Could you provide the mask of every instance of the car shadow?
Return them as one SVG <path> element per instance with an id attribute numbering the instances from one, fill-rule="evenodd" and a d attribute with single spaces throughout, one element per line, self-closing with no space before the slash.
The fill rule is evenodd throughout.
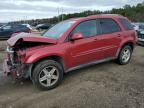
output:
<path id="1" fill-rule="evenodd" d="M 92 70 L 96 71 L 94 72 L 99 72 L 100 69 L 104 69 L 105 71 L 105 66 L 111 67 L 111 65 L 118 65 L 112 61 L 108 61 L 110 62 L 99 63 L 101 64 L 95 64 L 81 68 L 81 69 L 74 70 L 64 74 L 64 78 L 61 84 L 61 86 L 65 86 L 69 84 L 70 82 L 69 80 L 72 78 L 79 77 L 79 76 L 88 72 Z M 32 90 L 36 89 L 33 85 L 32 81 L 30 79 L 26 79 L 16 80 L 17 81 L 11 80 L 13 79 L 5 75 L 0 73 L 0 89 L 1 87 L 0 93 L 1 95 L 1 91 L 3 91 L 8 88 L 12 88 L 16 90 L 17 89 L 25 89 L 30 88 L 28 89 Z M 38 90 L 39 92 L 39 89 Z"/>
<path id="2" fill-rule="evenodd" d="M 95 72 L 99 72 L 99 70 L 105 70 L 104 66 L 105 68 L 105 66 L 110 67 L 110 65 L 119 65 L 117 64 L 116 64 L 114 60 L 110 61 L 109 61 L 97 64 L 93 64 L 82 68 L 71 71 L 68 72 L 64 74 L 64 80 L 68 79 L 70 77 L 77 76 L 79 74 L 83 73 L 84 74 L 90 71 L 90 70 L 94 70 Z"/>

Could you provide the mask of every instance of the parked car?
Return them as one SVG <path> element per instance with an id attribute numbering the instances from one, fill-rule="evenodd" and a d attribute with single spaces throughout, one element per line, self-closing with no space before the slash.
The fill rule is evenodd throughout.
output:
<path id="1" fill-rule="evenodd" d="M 7 50 L 7 58 L 4 63 L 3 67 L 4 71 L 7 75 L 12 75 L 14 79 L 25 78 L 30 78 L 34 84 L 39 88 L 47 90 L 51 89 L 59 85 L 63 78 L 64 73 L 87 66 L 111 60 L 116 60 L 119 64 L 123 65 L 128 64 L 130 60 L 136 43 L 136 33 L 131 24 L 127 18 L 119 15 L 109 15 L 105 14 L 103 15 L 89 16 L 87 17 L 72 19 L 61 22 L 57 24 L 51 28 L 42 36 L 38 37 L 33 36 L 33 34 L 29 34 L 23 33 L 17 35 L 11 38 L 7 41 L 8 45 Z"/>
<path id="2" fill-rule="evenodd" d="M 134 28 L 137 32 L 138 40 L 138 42 L 140 42 L 144 44 L 144 23 L 133 23 Z"/>
<path id="3" fill-rule="evenodd" d="M 30 33 L 31 31 L 29 28 L 24 25 L 16 24 L 9 24 L 2 26 L 0 29 L 0 39 L 7 39 L 11 37 L 13 35 L 11 34 L 23 32 Z"/>
<path id="4" fill-rule="evenodd" d="M 50 24 L 38 24 L 36 27 L 36 29 L 40 31 L 44 30 L 48 30 L 51 26 Z"/>
<path id="5" fill-rule="evenodd" d="M 21 24 L 24 25 L 29 28 L 31 32 L 38 32 L 38 31 L 35 27 L 30 25 L 31 24 Z"/>
<path id="6" fill-rule="evenodd" d="M 29 24 L 21 24 L 27 27 L 32 31 L 33 29 L 31 25 Z"/>
<path id="7" fill-rule="evenodd" d="M 0 27 L 3 27 L 1 26 L 6 25 L 6 23 L 0 23 Z"/>

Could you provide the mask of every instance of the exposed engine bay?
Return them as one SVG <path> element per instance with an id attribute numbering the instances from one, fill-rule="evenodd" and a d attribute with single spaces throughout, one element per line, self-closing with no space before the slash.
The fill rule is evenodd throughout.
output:
<path id="1" fill-rule="evenodd" d="M 31 75 L 27 75 L 31 70 L 32 64 L 26 64 L 24 63 L 25 61 L 26 54 L 28 50 L 33 49 L 31 50 L 35 49 L 39 49 L 38 48 L 46 46 L 52 44 L 56 43 L 56 41 L 54 40 L 49 39 L 45 38 L 47 39 L 40 37 L 34 37 L 26 36 L 29 34 L 25 33 L 21 33 L 11 38 L 7 41 L 8 45 L 6 50 L 7 54 L 7 61 L 6 61 L 10 72 L 8 72 L 8 74 L 12 74 L 13 78 L 15 79 L 25 77 L 27 77 Z M 39 41 L 39 38 L 43 38 L 41 40 L 43 41 Z"/>

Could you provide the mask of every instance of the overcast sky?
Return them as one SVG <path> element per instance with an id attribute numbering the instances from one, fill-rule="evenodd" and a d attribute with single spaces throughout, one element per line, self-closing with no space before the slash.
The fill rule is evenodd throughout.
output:
<path id="1" fill-rule="evenodd" d="M 135 5 L 144 1 L 144 0 L 0 0 L 0 22 L 14 21 L 15 20 L 29 19 L 46 18 L 47 18 L 59 15 L 58 14 L 58 7 L 60 11 L 60 13 L 69 13 L 80 12 L 86 10 L 99 10 L 103 11 L 112 9 L 113 8 L 117 8 L 122 7 L 127 4 L 134 5 Z"/>

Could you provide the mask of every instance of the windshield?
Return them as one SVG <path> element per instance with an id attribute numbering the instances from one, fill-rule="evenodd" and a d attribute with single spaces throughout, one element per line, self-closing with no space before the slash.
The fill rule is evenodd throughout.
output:
<path id="1" fill-rule="evenodd" d="M 45 33 L 42 35 L 49 38 L 59 39 L 57 38 L 60 38 L 75 22 L 76 21 L 69 21 L 71 20 L 67 21 L 61 22 L 57 24 L 51 28 Z"/>

